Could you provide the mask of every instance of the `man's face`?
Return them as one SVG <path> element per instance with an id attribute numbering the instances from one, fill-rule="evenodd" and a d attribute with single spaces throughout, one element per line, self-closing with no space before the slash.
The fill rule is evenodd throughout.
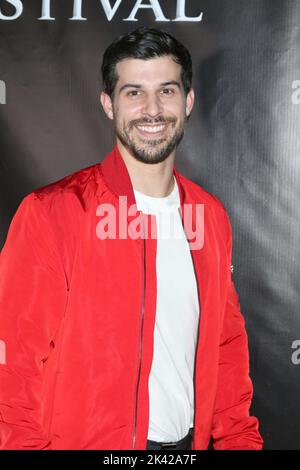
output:
<path id="1" fill-rule="evenodd" d="M 171 56 L 165 56 L 148 60 L 132 59 L 123 60 L 117 64 L 116 69 L 118 80 L 115 88 L 113 100 L 102 92 L 101 99 L 102 104 L 108 116 L 114 121 L 116 136 L 123 145 L 136 159 L 145 163 L 158 163 L 164 161 L 178 145 L 183 136 L 186 120 L 192 109 L 194 98 L 193 90 L 191 90 L 186 98 L 181 79 L 181 66 L 174 61 Z"/>

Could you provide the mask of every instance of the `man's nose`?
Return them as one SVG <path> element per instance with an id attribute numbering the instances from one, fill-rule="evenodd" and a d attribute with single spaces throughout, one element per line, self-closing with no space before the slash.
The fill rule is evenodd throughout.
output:
<path id="1" fill-rule="evenodd" d="M 142 110 L 143 114 L 146 114 L 152 117 L 154 117 L 162 113 L 163 109 L 162 103 L 159 95 L 155 94 L 149 94 L 145 99 Z"/>

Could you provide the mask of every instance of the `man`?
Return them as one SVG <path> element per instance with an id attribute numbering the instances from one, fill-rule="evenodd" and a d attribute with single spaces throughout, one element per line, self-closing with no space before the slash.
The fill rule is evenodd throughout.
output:
<path id="1" fill-rule="evenodd" d="M 244 321 L 231 277 L 231 228 L 225 209 L 216 198 L 179 173 L 174 164 L 176 148 L 183 136 L 186 122 L 193 108 L 194 92 L 191 85 L 192 71 L 190 55 L 184 46 L 168 34 L 154 29 L 141 28 L 116 40 L 105 52 L 102 67 L 104 89 L 100 98 L 105 113 L 114 124 L 116 143 L 111 153 L 100 163 L 84 169 L 31 193 L 22 201 L 14 217 L 0 259 L 0 280 L 1 341 L 5 344 L 6 358 L 0 366 L 0 442 L 3 449 L 207 449 L 212 435 L 214 449 L 261 449 L 263 442 L 258 430 L 258 419 L 249 415 L 253 389 L 250 377 L 247 338 Z"/>

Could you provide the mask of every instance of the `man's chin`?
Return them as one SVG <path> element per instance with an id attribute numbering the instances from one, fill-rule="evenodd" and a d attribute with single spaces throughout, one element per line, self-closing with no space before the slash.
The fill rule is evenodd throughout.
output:
<path id="1" fill-rule="evenodd" d="M 130 154 L 137 160 L 144 163 L 153 164 L 160 163 L 166 160 L 176 146 L 172 145 L 172 141 L 170 141 L 165 137 L 160 139 L 156 139 L 150 138 L 146 140 L 140 138 L 136 139 L 125 139 L 122 135 L 118 135 L 119 139 Z"/>
<path id="2" fill-rule="evenodd" d="M 138 157 L 147 159 L 148 160 L 154 160 L 164 153 L 166 151 L 167 147 L 165 139 L 160 140 L 162 141 L 148 141 L 139 143 L 135 145 L 127 145 L 127 147 L 130 152 Z"/>
<path id="3" fill-rule="evenodd" d="M 165 152 L 154 152 L 156 153 L 137 150 L 135 149 L 132 153 L 135 158 L 140 161 L 144 163 L 153 164 L 160 163 L 167 159 L 170 154 L 170 151 L 169 153 Z"/>

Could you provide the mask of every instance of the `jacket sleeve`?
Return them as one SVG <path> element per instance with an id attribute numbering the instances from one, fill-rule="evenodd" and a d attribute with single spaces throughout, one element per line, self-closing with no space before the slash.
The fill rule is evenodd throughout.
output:
<path id="1" fill-rule="evenodd" d="M 1 346 L 0 369 L 0 449 L 50 449 L 51 444 L 46 427 L 42 425 L 43 419 L 43 394 L 44 372 L 49 354 L 55 345 L 55 334 L 63 317 L 66 300 L 66 282 L 63 268 L 48 218 L 40 200 L 35 194 L 31 193 L 23 199 L 16 212 L 10 225 L 6 241 L 0 255 L 0 338 Z"/>
<path id="2" fill-rule="evenodd" d="M 238 298 L 230 273 L 227 300 L 225 310 L 219 350 L 219 361 L 218 384 L 212 427 L 213 447 L 217 450 L 262 450 L 263 441 L 258 429 L 259 422 L 257 418 L 249 415 L 249 411 L 253 395 L 253 386 L 249 374 L 249 363 L 248 340 L 243 316 L 241 312 Z M 231 228 L 228 216 L 225 210 L 225 221 L 227 236 L 227 245 L 229 266 L 230 270 L 232 251 L 232 243 Z"/>

